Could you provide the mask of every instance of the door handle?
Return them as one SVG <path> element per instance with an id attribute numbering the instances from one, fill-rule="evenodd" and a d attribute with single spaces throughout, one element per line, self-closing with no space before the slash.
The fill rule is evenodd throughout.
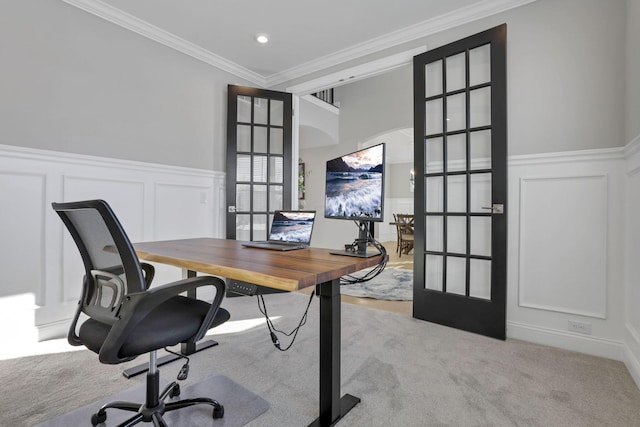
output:
<path id="1" fill-rule="evenodd" d="M 496 214 L 504 214 L 504 204 L 494 204 L 490 207 L 482 207 L 482 209 L 492 210 L 491 211 L 491 213 Z"/>

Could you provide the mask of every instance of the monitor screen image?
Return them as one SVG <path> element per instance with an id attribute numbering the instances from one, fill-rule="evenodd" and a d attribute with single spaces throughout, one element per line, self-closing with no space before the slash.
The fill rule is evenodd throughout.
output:
<path id="1" fill-rule="evenodd" d="M 333 218 L 373 221 L 383 221 L 384 181 L 384 165 L 385 145 L 383 143 L 354 152 L 328 161 L 326 168 L 325 206 L 325 218 Z"/>

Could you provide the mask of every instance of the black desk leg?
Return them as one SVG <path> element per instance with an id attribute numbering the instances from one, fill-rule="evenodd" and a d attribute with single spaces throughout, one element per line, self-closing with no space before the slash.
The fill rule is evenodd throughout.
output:
<path id="1" fill-rule="evenodd" d="M 195 343 L 181 343 L 181 354 L 187 356 L 195 353 L 202 350 L 218 345 L 217 341 L 211 340 Z M 187 297 L 189 298 L 196 299 L 196 289 L 191 290 L 187 291 Z M 197 273 L 191 270 L 187 270 L 187 278 L 191 278 L 196 277 Z"/>
<path id="2" fill-rule="evenodd" d="M 319 284 L 317 290 L 320 300 L 320 382 L 319 386 L 320 398 L 320 410 L 319 417 L 309 426 L 333 426 L 356 405 L 360 402 L 359 398 L 346 394 L 340 398 L 340 385 L 341 313 L 340 284 L 338 278 L 336 280 Z"/>
<path id="3" fill-rule="evenodd" d="M 190 355 L 202 350 L 218 345 L 218 341 L 210 340 L 194 343 L 182 343 L 180 353 L 186 356 Z M 123 371 L 123 374 L 127 379 L 145 372 L 148 370 L 148 364 L 141 364 L 127 369 Z M 157 367 L 171 362 L 180 358 L 172 354 L 168 354 L 157 359 Z M 187 291 L 187 297 L 195 299 L 196 297 L 196 290 L 195 289 Z M 196 277 L 196 272 L 191 270 L 187 270 L 187 278 Z"/>

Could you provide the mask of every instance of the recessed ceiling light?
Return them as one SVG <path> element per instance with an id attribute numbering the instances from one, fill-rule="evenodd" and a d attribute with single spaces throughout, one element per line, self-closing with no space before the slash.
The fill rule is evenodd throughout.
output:
<path id="1" fill-rule="evenodd" d="M 259 43 L 264 44 L 268 42 L 269 41 L 269 37 L 267 34 L 261 33 L 256 35 L 256 41 Z"/>

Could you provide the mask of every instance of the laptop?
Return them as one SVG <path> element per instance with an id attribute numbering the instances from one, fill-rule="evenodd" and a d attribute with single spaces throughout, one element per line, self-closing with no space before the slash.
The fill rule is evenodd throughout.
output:
<path id="1" fill-rule="evenodd" d="M 273 221 L 270 230 L 268 241 L 260 241 L 242 242 L 243 246 L 273 250 L 285 251 L 308 248 L 311 240 L 311 236 L 316 213 L 315 211 L 287 211 L 279 210 L 274 213 Z"/>

